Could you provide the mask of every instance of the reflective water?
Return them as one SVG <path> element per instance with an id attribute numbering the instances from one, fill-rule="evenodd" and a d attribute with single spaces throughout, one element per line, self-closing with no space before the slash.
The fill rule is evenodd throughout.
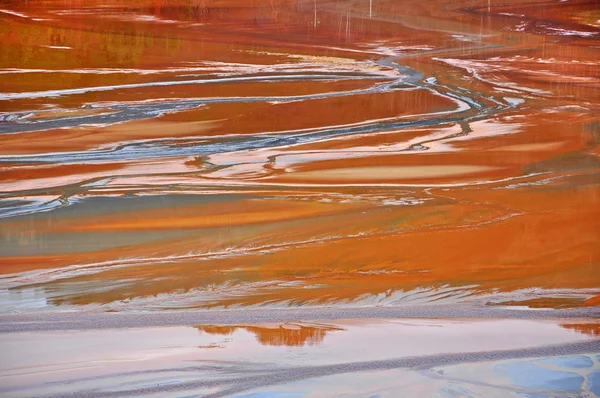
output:
<path id="1" fill-rule="evenodd" d="M 0 259 L 0 298 L 3 312 L 90 308 L 114 311 L 183 309 L 264 305 L 281 307 L 303 305 L 397 305 L 439 302 L 550 307 L 597 305 L 600 289 L 598 268 L 600 227 L 599 184 L 600 29 L 596 2 L 459 2 L 258 0 L 246 5 L 236 1 L 48 1 L 34 2 L 5 1 L 0 8 Z"/>
<path id="2" fill-rule="evenodd" d="M 328 397 L 338 395 L 365 397 L 585 397 L 599 395 L 600 284 L 600 18 L 598 1 L 382 0 L 7 0 L 0 2 L 0 392 L 4 396 L 149 396 Z"/>
<path id="3" fill-rule="evenodd" d="M 1 393 L 11 397 L 36 395 L 61 396 L 184 396 L 289 397 L 373 396 L 490 397 L 548 396 L 557 397 L 589 396 L 598 392 L 597 379 L 600 369 L 599 355 L 577 354 L 599 346 L 592 336 L 563 327 L 560 322 L 517 320 L 459 320 L 451 321 L 429 320 L 341 320 L 336 322 L 259 324 L 251 325 L 200 325 L 196 327 L 173 327 L 53 332 L 11 333 L 1 336 L 7 347 L 0 369 Z"/>

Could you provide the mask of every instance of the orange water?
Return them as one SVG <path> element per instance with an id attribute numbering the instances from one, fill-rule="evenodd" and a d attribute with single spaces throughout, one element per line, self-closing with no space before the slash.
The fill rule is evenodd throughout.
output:
<path id="1" fill-rule="evenodd" d="M 421 1 L 331 1 L 286 0 L 50 1 L 4 3 L 0 8 L 0 192 L 0 284 L 4 311 L 87 307 L 110 311 L 183 309 L 220 306 L 397 305 L 437 302 L 554 307 L 597 305 L 600 292 L 600 30 L 597 3 L 586 1 L 553 2 Z"/>

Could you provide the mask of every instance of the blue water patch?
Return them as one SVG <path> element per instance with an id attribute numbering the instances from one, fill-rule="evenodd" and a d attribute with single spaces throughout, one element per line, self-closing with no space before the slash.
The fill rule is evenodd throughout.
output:
<path id="1" fill-rule="evenodd" d="M 496 369 L 510 378 L 515 384 L 520 386 L 541 389 L 558 390 L 580 392 L 583 381 L 583 377 L 575 373 L 551 370 L 543 368 L 531 362 L 516 362 L 497 365 Z"/>
<path id="2" fill-rule="evenodd" d="M 593 361 L 589 357 L 585 356 L 571 356 L 567 357 L 555 357 L 545 358 L 538 361 L 537 362 L 545 364 L 549 364 L 560 367 L 569 368 L 589 368 L 593 367 Z"/>
<path id="3" fill-rule="evenodd" d="M 591 392 L 600 397 L 600 370 L 598 370 L 588 375 L 588 388 Z"/>

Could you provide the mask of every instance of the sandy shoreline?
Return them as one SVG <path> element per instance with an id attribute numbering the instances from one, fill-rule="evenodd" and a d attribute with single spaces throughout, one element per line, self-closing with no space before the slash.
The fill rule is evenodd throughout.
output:
<path id="1" fill-rule="evenodd" d="M 339 307 L 266 309 L 202 310 L 195 311 L 102 313 L 76 311 L 68 312 L 37 313 L 0 315 L 0 333 L 43 331 L 53 331 L 126 328 L 161 326 L 175 326 L 217 324 L 251 324 L 273 322 L 311 321 L 320 321 L 346 319 L 388 319 L 393 318 L 432 319 L 547 319 L 600 318 L 600 307 L 563 309 L 559 310 L 547 309 L 542 310 L 497 308 L 484 308 L 472 306 L 442 305 L 428 305 L 411 307 L 373 307 L 347 308 Z"/>

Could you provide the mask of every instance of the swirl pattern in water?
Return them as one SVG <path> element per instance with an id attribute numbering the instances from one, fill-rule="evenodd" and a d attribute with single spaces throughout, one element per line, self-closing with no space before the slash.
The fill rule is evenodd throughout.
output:
<path id="1" fill-rule="evenodd" d="M 203 308 L 410 305 L 437 303 L 565 308 L 598 305 L 600 294 L 600 122 L 600 21 L 596 1 L 554 2 L 413 1 L 203 0 L 175 1 L 57 0 L 34 2 L 9 1 L 0 8 L 0 192 L 0 299 L 3 313 L 69 309 L 111 311 L 164 310 Z"/>
<path id="2" fill-rule="evenodd" d="M 277 398 L 308 397 L 600 397 L 600 0 L 63 0 L 3 0 L 0 9 L 0 397 L 78 397 L 177 396 Z"/>

